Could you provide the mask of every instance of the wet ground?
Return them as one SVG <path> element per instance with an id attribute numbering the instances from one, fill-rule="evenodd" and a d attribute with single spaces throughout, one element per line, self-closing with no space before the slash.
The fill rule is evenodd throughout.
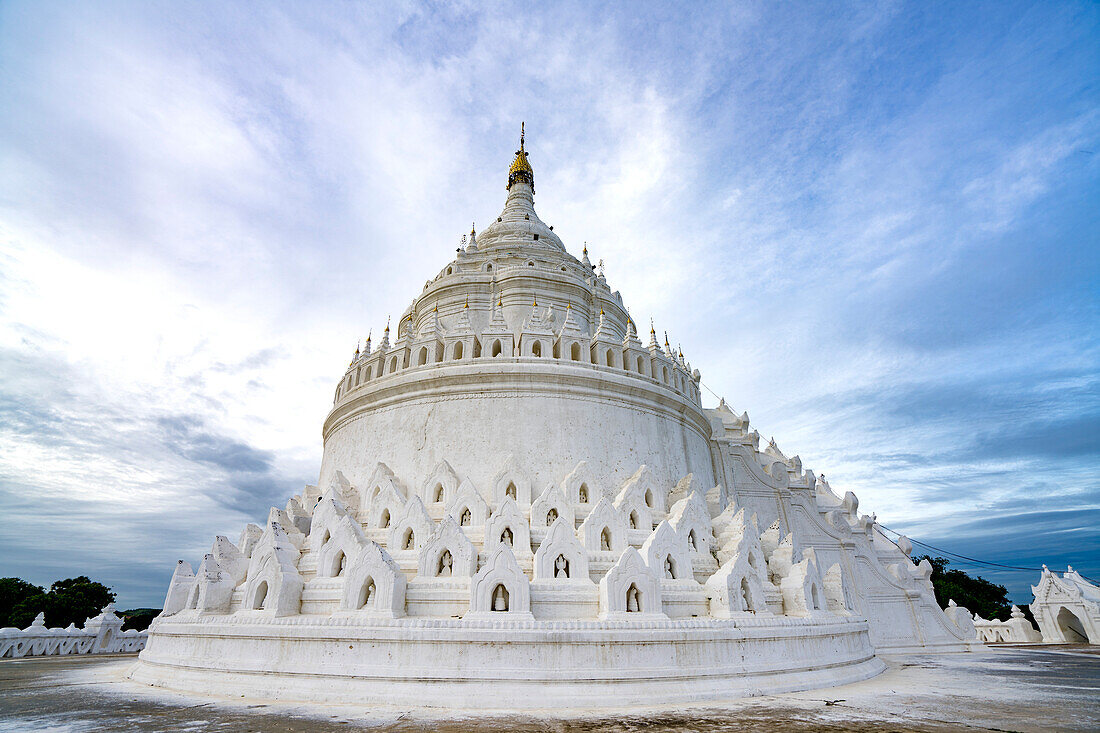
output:
<path id="1" fill-rule="evenodd" d="M 522 732 L 591 733 L 698 731 L 1003 731 L 1100 730 L 1100 646 L 999 646 L 978 653 L 885 659 L 891 668 L 875 679 L 835 688 L 731 701 L 722 705 L 682 706 L 675 709 L 622 709 L 561 716 L 550 711 L 520 715 L 483 712 L 476 715 L 331 705 L 317 706 L 183 696 L 129 683 L 124 675 L 135 659 L 131 655 L 0 660 L 0 733 L 31 731 L 78 733 L 94 731 L 261 731 L 272 733 L 350 731 L 426 731 L 494 733 Z"/>

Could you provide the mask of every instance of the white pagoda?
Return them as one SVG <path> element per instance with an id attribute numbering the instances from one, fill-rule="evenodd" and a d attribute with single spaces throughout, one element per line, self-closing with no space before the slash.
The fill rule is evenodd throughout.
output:
<path id="1" fill-rule="evenodd" d="M 319 482 L 243 530 L 236 544 L 219 535 L 196 571 L 181 560 L 132 679 L 173 689 L 270 698 L 483 709 L 607 707 L 711 700 L 848 683 L 883 671 L 878 653 L 961 651 L 978 644 L 968 612 L 946 615 L 936 606 L 926 561 L 918 566 L 864 514 L 851 491 L 840 497 L 795 456 L 789 458 L 725 403 L 703 408 L 699 372 L 651 328 L 644 344 L 619 295 L 587 257 L 575 258 L 534 210 L 534 176 L 522 136 L 508 175 L 505 207 L 488 228 L 465 236 L 457 256 L 430 279 L 380 343 L 358 351 L 340 380 L 323 431 L 324 449 Z"/>

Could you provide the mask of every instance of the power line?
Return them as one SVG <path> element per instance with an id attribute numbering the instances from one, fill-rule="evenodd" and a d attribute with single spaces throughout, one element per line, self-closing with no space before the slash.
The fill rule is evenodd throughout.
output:
<path id="1" fill-rule="evenodd" d="M 911 538 L 908 538 L 912 543 L 931 550 L 959 559 L 982 565 L 1005 569 L 1035 572 L 1042 572 L 1042 568 L 1025 567 L 1009 565 L 989 561 L 985 561 L 949 551 Z M 877 523 L 880 528 L 885 529 L 897 535 L 901 536 L 903 534 L 880 523 Z M 1094 583 L 1098 582 L 1097 581 L 1078 572 L 1078 574 Z"/>

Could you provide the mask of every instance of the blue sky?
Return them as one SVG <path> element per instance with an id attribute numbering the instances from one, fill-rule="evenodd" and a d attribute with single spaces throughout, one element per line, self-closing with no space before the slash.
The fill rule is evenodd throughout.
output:
<path id="1" fill-rule="evenodd" d="M 427 277 L 447 262 L 470 223 L 496 217 L 520 121 L 526 119 L 540 212 L 576 255 L 585 241 L 640 322 L 652 317 L 703 374 L 703 382 L 841 491 L 852 490 L 885 525 L 949 550 L 1012 565 L 1065 567 L 1100 578 L 1100 10 L 1096 3 L 721 3 L 713 5 L 477 4 L 2 3 L 0 11 L 0 454 L 0 573 L 43 582 L 84 573 L 115 586 L 122 606 L 159 605 L 176 558 L 197 562 L 217 532 L 231 536 L 317 477 L 322 419 L 355 342 L 402 310 Z M 1038 573 L 981 571 L 1025 603 Z"/>

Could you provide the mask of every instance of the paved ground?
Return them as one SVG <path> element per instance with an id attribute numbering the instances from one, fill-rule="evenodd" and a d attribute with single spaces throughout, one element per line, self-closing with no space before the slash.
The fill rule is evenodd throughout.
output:
<path id="1" fill-rule="evenodd" d="M 517 732 L 583 733 L 701 731 L 921 731 L 990 730 L 1001 731 L 1100 730 L 1100 647 L 1070 646 L 1031 647 L 1002 645 L 980 653 L 886 659 L 891 669 L 873 680 L 831 689 L 753 698 L 716 706 L 681 707 L 675 710 L 634 709 L 567 718 L 548 713 L 523 715 L 482 713 L 477 717 L 336 706 L 308 706 L 247 700 L 212 699 L 171 694 L 125 681 L 125 672 L 135 659 L 128 655 L 82 658 L 46 658 L 0 661 L 0 733 L 31 731 L 82 733 L 86 731 L 261 731 L 273 733 L 379 730 L 498 733 Z"/>

